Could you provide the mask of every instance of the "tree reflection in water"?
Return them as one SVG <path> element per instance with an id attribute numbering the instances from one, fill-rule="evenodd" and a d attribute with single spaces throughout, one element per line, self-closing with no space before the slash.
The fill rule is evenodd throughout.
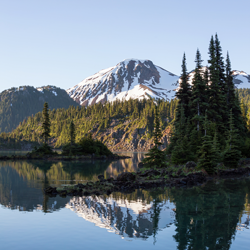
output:
<path id="1" fill-rule="evenodd" d="M 220 181 L 217 185 L 212 181 L 202 188 L 198 187 L 186 190 L 176 189 L 172 189 L 171 193 L 176 207 L 176 234 L 173 236 L 178 244 L 178 249 L 229 249 L 233 239 L 234 239 L 240 215 L 244 209 L 246 198 L 249 194 L 250 187 L 250 183 L 248 179 L 235 181 L 229 180 Z"/>
<path id="2" fill-rule="evenodd" d="M 59 197 L 55 198 L 49 198 L 43 195 L 42 191 L 47 185 L 58 186 L 62 185 L 75 184 L 79 182 L 85 182 L 90 180 L 94 181 L 98 180 L 98 175 L 103 173 L 105 177 L 113 176 L 116 177 L 119 173 L 127 171 L 134 171 L 138 164 L 138 160 L 143 157 L 140 153 L 135 155 L 137 156 L 131 159 L 121 160 L 113 162 L 96 160 L 97 161 L 69 162 L 29 161 L 0 162 L 0 204 L 1 204 L 12 209 L 18 209 L 21 211 L 30 211 L 42 209 L 45 212 L 50 212 L 65 206 L 65 204 L 69 199 L 68 197 L 66 202 L 65 199 Z"/>
<path id="3" fill-rule="evenodd" d="M 137 190 L 132 194 L 114 193 L 110 196 L 90 197 L 48 197 L 43 195 L 42 189 L 48 185 L 57 185 L 75 183 L 79 181 L 96 180 L 98 175 L 103 173 L 107 176 L 114 175 L 124 171 L 132 170 L 137 164 L 128 159 L 117 163 L 103 162 L 57 162 L 0 162 L 0 202 L 3 206 L 24 211 L 42 210 L 46 213 L 55 211 L 65 206 L 79 214 L 83 218 L 120 235 L 124 237 L 146 239 L 153 236 L 156 245 L 159 231 L 165 228 L 165 233 L 170 232 L 166 229 L 174 222 L 175 230 L 174 238 L 178 245 L 177 249 L 229 249 L 234 238 L 237 230 L 245 230 L 249 224 L 250 207 L 249 203 L 250 179 L 234 180 L 222 180 L 217 183 L 213 182 L 208 183 L 203 187 L 196 187 L 189 189 L 159 189 L 148 191 Z M 242 214 L 244 218 L 241 222 Z"/>
<path id="4" fill-rule="evenodd" d="M 124 237 L 145 239 L 150 236 L 154 236 L 154 243 L 157 243 L 157 235 L 159 231 L 169 226 L 174 221 L 176 234 L 173 236 L 178 245 L 177 249 L 229 249 L 237 231 L 241 225 L 245 225 L 248 221 L 242 223 L 238 221 L 244 211 L 249 214 L 249 205 L 248 200 L 250 188 L 250 179 L 245 179 L 241 180 L 222 180 L 218 183 L 212 182 L 208 183 L 203 187 L 196 187 L 188 189 L 172 188 L 174 189 L 157 189 L 153 191 L 144 191 L 138 190 L 131 194 L 115 193 L 108 197 L 73 197 L 66 206 L 85 219 L 94 223 L 98 226 L 109 230 Z"/>

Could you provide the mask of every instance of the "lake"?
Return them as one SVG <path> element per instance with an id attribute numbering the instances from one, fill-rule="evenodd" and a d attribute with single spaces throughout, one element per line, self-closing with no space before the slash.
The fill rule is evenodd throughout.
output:
<path id="1" fill-rule="evenodd" d="M 85 182 L 89 180 L 96 181 L 99 174 L 104 174 L 105 178 L 111 176 L 115 177 L 120 173 L 126 171 L 136 171 L 138 163 L 144 158 L 144 153 L 126 153 L 133 158 L 113 162 L 105 161 L 71 162 L 54 162 L 32 161 L 0 162 L 0 248 L 5 249 L 122 249 L 230 249 L 250 249 L 250 217 L 250 178 L 229 180 L 211 181 L 204 186 L 191 188 L 160 188 L 152 190 L 137 190 L 131 194 L 121 193 L 112 193 L 112 195 L 81 197 L 49 197 L 44 195 L 42 189 L 49 185 L 55 186 L 72 184 Z"/>

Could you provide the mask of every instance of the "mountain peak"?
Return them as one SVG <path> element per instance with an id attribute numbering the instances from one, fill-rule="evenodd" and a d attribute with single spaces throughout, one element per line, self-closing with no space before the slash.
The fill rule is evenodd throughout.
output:
<path id="1" fill-rule="evenodd" d="M 126 59 L 120 62 L 115 66 L 102 70 L 91 76 L 85 79 L 77 85 L 67 90 L 68 95 L 83 106 L 91 105 L 100 102 L 120 100 L 136 99 L 150 98 L 171 99 L 174 94 L 174 90 L 179 77 L 157 66 L 150 60 L 142 60 L 131 58 L 133 59 Z"/>

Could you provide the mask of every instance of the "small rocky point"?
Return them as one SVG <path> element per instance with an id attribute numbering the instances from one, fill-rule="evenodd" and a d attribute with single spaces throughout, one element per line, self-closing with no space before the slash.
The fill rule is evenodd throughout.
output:
<path id="1" fill-rule="evenodd" d="M 218 170 L 217 174 L 210 176 L 202 172 L 193 172 L 186 174 L 183 172 L 181 168 L 177 171 L 172 171 L 167 168 L 161 169 L 154 169 L 140 170 L 136 173 L 124 172 L 118 175 L 116 179 L 112 177 L 105 179 L 103 175 L 99 175 L 98 178 L 99 180 L 95 182 L 90 181 L 85 184 L 78 184 L 74 186 L 69 186 L 59 189 L 61 188 L 52 187 L 50 186 L 44 189 L 45 194 L 51 196 L 55 196 L 58 194 L 64 197 L 68 195 L 71 196 L 79 196 L 86 195 L 84 196 L 105 194 L 109 195 L 113 192 L 132 192 L 136 189 L 151 189 L 157 187 L 188 187 L 197 186 L 201 185 L 205 183 L 209 180 L 215 178 L 229 178 L 246 177 L 250 175 L 250 167 L 240 168 L 242 167 L 236 169 Z M 191 169 L 194 165 L 193 163 L 189 163 Z"/>

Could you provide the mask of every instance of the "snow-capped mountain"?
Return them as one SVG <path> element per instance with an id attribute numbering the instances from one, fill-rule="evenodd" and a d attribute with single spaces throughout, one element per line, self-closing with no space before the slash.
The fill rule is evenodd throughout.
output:
<path id="1" fill-rule="evenodd" d="M 232 71 L 233 81 L 234 83 L 236 88 L 250 88 L 250 75 L 249 75 L 243 71 L 234 70 Z M 195 74 L 195 72 L 193 69 L 188 75 L 189 79 L 189 82 L 191 85 Z M 202 72 L 204 73 L 207 67 L 205 66 L 203 67 L 202 68 Z"/>
<path id="2" fill-rule="evenodd" d="M 125 99 L 126 100 L 138 98 L 139 99 L 153 97 L 151 98 L 171 99 L 175 94 L 174 90 L 177 86 L 178 76 L 171 73 L 158 66 L 154 65 L 152 61 L 148 60 L 127 59 L 110 68 L 102 70 L 95 74 L 85 79 L 75 86 L 67 90 L 66 90 L 70 97 L 79 103 L 84 106 L 91 105 L 95 103 Z"/>
<path id="3" fill-rule="evenodd" d="M 234 83 L 237 88 L 250 88 L 250 75 L 249 75 L 243 71 L 233 70 L 232 75 L 233 75 L 233 79 Z"/>
<path id="4" fill-rule="evenodd" d="M 93 223 L 100 228 L 104 228 L 110 232 L 115 233 L 123 237 L 134 238 L 140 238 L 145 239 L 152 235 L 155 228 L 161 230 L 170 226 L 174 222 L 175 216 L 173 210 L 175 209 L 175 205 L 168 200 L 164 200 L 155 207 L 151 201 L 150 205 L 139 200 L 135 201 L 124 199 L 116 199 L 111 196 L 106 198 L 100 197 L 82 196 L 84 197 L 72 197 L 65 207 L 76 213 L 85 220 Z M 154 213 L 156 209 L 161 212 L 158 214 Z"/>
<path id="5" fill-rule="evenodd" d="M 176 89 L 178 89 L 179 81 L 180 81 L 179 76 L 175 75 L 164 69 L 158 66 L 154 65 L 152 61 L 148 60 L 128 59 L 119 63 L 115 66 L 100 71 L 92 76 L 88 77 L 78 84 L 66 91 L 72 99 L 73 99 L 83 106 L 91 105 L 100 102 L 112 101 L 119 100 L 140 99 L 152 97 L 153 98 L 158 98 L 168 100 L 174 98 Z M 236 88 L 250 88 L 250 75 L 242 71 L 233 70 L 233 78 Z M 191 84 L 194 76 L 194 70 L 189 73 L 189 81 Z M 203 73 L 207 67 L 203 67 L 202 69 Z"/>

